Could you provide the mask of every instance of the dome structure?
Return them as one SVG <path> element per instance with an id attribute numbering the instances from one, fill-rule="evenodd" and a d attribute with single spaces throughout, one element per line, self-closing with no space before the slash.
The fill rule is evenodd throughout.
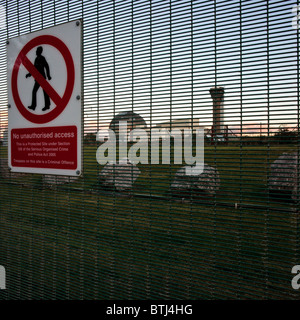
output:
<path id="1" fill-rule="evenodd" d="M 134 112 L 130 111 L 126 111 L 118 114 L 113 118 L 109 126 L 109 129 L 114 130 L 112 131 L 118 132 L 119 128 L 119 122 L 123 121 L 123 122 L 127 121 L 127 129 L 130 130 L 137 128 L 143 129 L 147 129 L 147 125 L 144 119 L 138 114 Z"/>

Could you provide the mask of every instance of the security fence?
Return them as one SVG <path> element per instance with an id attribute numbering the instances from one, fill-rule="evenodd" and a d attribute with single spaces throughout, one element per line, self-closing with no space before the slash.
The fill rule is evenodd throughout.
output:
<path id="1" fill-rule="evenodd" d="M 299 2 L 295 0 L 277 1 L 245 0 L 199 0 L 65 1 L 54 0 L 0 1 L 0 265 L 5 268 L 5 288 L 0 290 L 0 299 L 300 299 L 292 268 L 300 263 L 299 222 L 299 32 L 298 26 Z M 7 66 L 9 58 L 6 54 L 8 39 L 65 23 L 78 20 L 83 23 L 82 52 L 83 98 L 83 171 L 79 177 L 10 172 L 8 161 L 8 97 Z M 204 165 L 190 162 L 197 156 L 197 138 L 204 143 Z M 37 96 L 39 107 L 43 107 L 43 94 L 41 89 Z M 191 139 L 189 143 L 183 137 L 185 131 Z M 186 157 L 187 144 L 193 148 Z M 128 144 L 121 151 L 121 144 L 124 140 Z M 43 54 L 47 56 L 46 45 Z"/>

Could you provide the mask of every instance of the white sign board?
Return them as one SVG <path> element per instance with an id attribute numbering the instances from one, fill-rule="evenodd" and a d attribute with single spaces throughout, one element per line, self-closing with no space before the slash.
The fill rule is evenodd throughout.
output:
<path id="1" fill-rule="evenodd" d="M 77 176 L 81 174 L 82 158 L 82 92 L 81 67 L 82 21 L 78 20 L 14 38 L 8 40 L 7 48 L 8 68 L 8 154 L 9 166 L 12 172 L 20 172 Z"/>

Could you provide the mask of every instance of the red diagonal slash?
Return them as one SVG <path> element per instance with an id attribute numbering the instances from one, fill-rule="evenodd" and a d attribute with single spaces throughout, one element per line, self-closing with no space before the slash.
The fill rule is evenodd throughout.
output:
<path id="1" fill-rule="evenodd" d="M 41 74 L 31 62 L 25 55 L 19 57 L 25 67 L 29 72 L 35 79 L 46 92 L 55 104 L 57 105 L 61 102 L 61 98 L 49 83 Z"/>

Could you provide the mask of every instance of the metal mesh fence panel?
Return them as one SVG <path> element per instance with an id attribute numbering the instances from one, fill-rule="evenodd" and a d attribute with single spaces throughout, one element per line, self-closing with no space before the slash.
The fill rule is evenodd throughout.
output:
<path id="1" fill-rule="evenodd" d="M 196 1 L 185 0 L 65 1 L 54 0 L 0 1 L 0 265 L 6 269 L 6 290 L 0 290 L 0 299 L 299 299 L 299 292 L 291 287 L 293 265 L 300 265 L 299 244 L 299 34 L 298 24 L 299 4 L 296 0 Z M 79 177 L 72 177 L 10 172 L 7 161 L 8 126 L 7 40 L 22 35 L 68 22 L 82 18 L 83 28 L 82 52 L 83 98 L 83 174 Z M 202 129 L 204 142 L 204 171 L 200 174 L 186 175 L 187 146 L 183 134 L 184 130 L 191 132 L 194 156 L 198 129 Z M 109 131 L 116 133 L 116 163 L 103 164 L 96 160 L 97 151 L 105 147 Z M 125 153 L 120 148 L 120 124 L 125 122 L 130 133 Z"/>

